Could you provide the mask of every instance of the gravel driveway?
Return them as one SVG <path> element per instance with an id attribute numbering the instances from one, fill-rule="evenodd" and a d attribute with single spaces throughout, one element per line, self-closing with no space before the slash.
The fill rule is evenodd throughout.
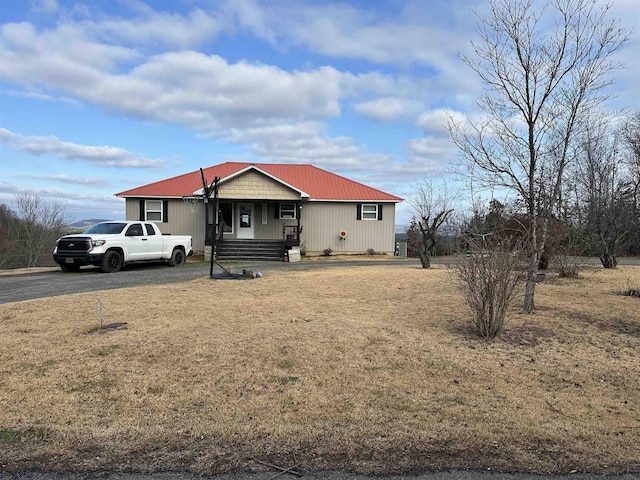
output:
<path id="1" fill-rule="evenodd" d="M 84 267 L 77 273 L 64 273 L 56 267 L 33 269 L 25 269 L 17 271 L 0 271 L 0 304 L 47 297 L 144 285 L 175 283 L 209 277 L 210 265 L 204 262 L 189 262 L 179 267 L 171 268 L 164 263 L 128 265 L 120 272 L 113 274 L 103 274 L 98 267 Z M 307 261 L 293 263 L 275 262 L 246 262 L 226 265 L 235 272 L 241 272 L 244 268 L 265 273 L 279 269 L 297 270 L 301 269 L 377 265 L 402 265 L 419 267 L 419 260 L 395 257 L 380 260 L 370 259 L 366 260 L 346 259 Z M 640 258 L 620 258 L 618 264 L 640 266 Z M 450 263 L 453 257 L 432 257 L 432 264 Z M 584 264 L 600 265 L 597 258 L 584 259 Z M 222 271 L 215 266 L 214 274 Z"/>

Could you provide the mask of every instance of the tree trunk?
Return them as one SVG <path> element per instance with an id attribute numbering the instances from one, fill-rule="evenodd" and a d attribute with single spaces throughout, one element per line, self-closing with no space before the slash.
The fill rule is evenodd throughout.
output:
<path id="1" fill-rule="evenodd" d="M 531 313 L 535 307 L 535 302 L 534 302 L 536 282 L 540 262 L 546 243 L 549 225 L 549 218 L 545 217 L 539 227 L 534 220 L 531 224 L 530 236 L 531 254 L 528 265 L 523 308 L 526 313 Z"/>
<path id="2" fill-rule="evenodd" d="M 430 268 L 430 257 L 429 253 L 435 245 L 435 241 L 434 236 L 430 231 L 426 229 L 420 223 L 420 227 L 422 232 L 421 244 L 420 245 L 419 252 L 422 268 L 426 269 Z"/>
<path id="3" fill-rule="evenodd" d="M 428 254 L 424 252 L 422 248 L 421 248 L 419 252 L 421 262 L 423 270 L 424 269 L 429 269 L 430 267 L 430 258 Z"/>
<path id="4" fill-rule="evenodd" d="M 538 263 L 538 252 L 534 251 L 531 255 L 527 272 L 527 277 L 525 287 L 524 301 L 523 308 L 525 312 L 530 313 L 534 310 L 534 301 Z"/>
<path id="5" fill-rule="evenodd" d="M 617 260 L 615 256 L 605 252 L 599 257 L 604 268 L 607 269 L 612 268 L 616 268 L 617 266 Z"/>

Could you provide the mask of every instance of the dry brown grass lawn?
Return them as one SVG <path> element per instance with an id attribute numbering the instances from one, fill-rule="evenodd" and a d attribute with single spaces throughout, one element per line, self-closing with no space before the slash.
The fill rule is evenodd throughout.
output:
<path id="1" fill-rule="evenodd" d="M 4 469 L 184 471 L 215 473 L 261 467 L 250 458 L 313 470 L 341 468 L 379 473 L 435 468 L 488 468 L 515 471 L 557 472 L 584 471 L 609 472 L 640 472 L 640 299 L 618 294 L 631 284 L 640 286 L 640 268 L 594 269 L 578 280 L 551 278 L 538 286 L 536 313 L 527 316 L 514 306 L 505 334 L 495 342 L 483 342 L 471 332 L 468 314 L 445 268 L 424 269 L 390 265 L 266 272 L 264 278 L 247 281 L 198 280 L 183 284 L 123 289 L 0 305 L 0 461 Z M 92 335 L 85 333 L 97 325 L 97 300 L 101 298 L 107 322 L 128 322 L 128 330 Z"/>

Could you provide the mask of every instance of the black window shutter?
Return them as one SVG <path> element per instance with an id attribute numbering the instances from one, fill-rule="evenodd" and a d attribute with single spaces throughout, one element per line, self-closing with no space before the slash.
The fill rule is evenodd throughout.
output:
<path id="1" fill-rule="evenodd" d="M 276 203 L 274 209 L 274 217 L 275 219 L 279 219 L 280 213 L 280 204 L 278 203 Z"/>
<path id="2" fill-rule="evenodd" d="M 139 220 L 141 221 L 145 221 L 145 200 L 141 199 L 139 202 Z"/>
<path id="3" fill-rule="evenodd" d="M 163 203 L 163 216 L 162 221 L 163 223 L 167 223 L 169 221 L 168 218 L 168 207 L 169 203 L 168 200 L 164 200 Z"/>
<path id="4" fill-rule="evenodd" d="M 362 218 L 362 204 L 359 203 L 355 206 L 357 206 L 357 217 L 356 215 L 357 220 L 361 220 Z"/>
<path id="5" fill-rule="evenodd" d="M 378 204 L 378 220 L 382 220 L 382 212 L 383 204 Z"/>

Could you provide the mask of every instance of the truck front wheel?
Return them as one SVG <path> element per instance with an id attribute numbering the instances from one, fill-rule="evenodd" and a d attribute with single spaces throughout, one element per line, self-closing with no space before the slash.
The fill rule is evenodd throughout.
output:
<path id="1" fill-rule="evenodd" d="M 113 273 L 117 272 L 122 268 L 123 262 L 121 254 L 117 251 L 111 250 L 106 253 L 103 258 L 101 268 L 103 272 L 108 273 Z"/>
<path id="2" fill-rule="evenodd" d="M 173 267 L 179 265 L 183 264 L 185 261 L 185 256 L 184 252 L 180 249 L 179 248 L 175 248 L 172 253 L 172 255 L 169 261 L 169 266 Z"/>

